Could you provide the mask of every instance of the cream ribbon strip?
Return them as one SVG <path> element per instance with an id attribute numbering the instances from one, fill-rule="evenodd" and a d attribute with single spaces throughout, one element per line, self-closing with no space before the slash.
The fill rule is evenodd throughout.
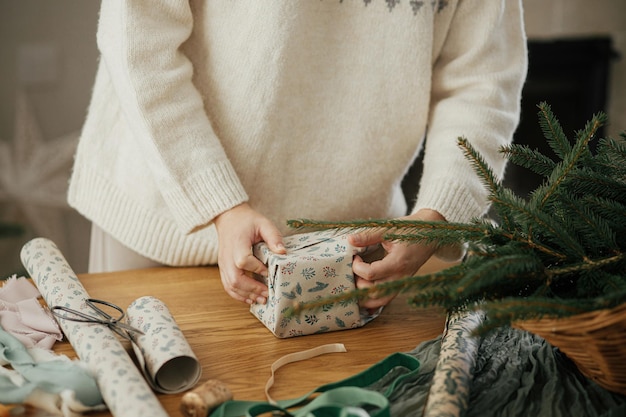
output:
<path id="1" fill-rule="evenodd" d="M 283 366 L 291 363 L 310 359 L 317 356 L 330 353 L 344 353 L 348 351 L 343 344 L 339 343 L 329 344 L 323 345 L 303 351 L 301 351 L 285 355 L 274 362 L 271 366 L 271 375 L 265 386 L 265 394 L 269 403 L 275 405 L 278 403 L 270 396 L 269 392 L 275 381 L 275 372 Z"/>

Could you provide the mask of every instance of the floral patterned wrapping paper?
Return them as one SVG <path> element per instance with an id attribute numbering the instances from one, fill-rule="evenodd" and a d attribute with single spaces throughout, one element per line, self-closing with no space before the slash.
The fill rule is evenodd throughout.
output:
<path id="1" fill-rule="evenodd" d="M 135 417 L 139 416 L 164 417 L 168 415 L 118 339 L 116 334 L 101 324 L 80 323 L 67 320 L 59 320 L 59 324 L 78 356 L 95 376 L 104 401 L 113 415 L 117 417 Z M 89 314 L 93 313 L 84 302 L 89 296 L 62 254 L 53 242 L 44 238 L 36 238 L 26 243 L 21 252 L 21 260 L 49 307 L 59 305 Z"/>
<path id="2" fill-rule="evenodd" d="M 353 300 L 329 305 L 318 311 L 305 311 L 300 315 L 288 317 L 285 313 L 296 303 L 312 301 L 356 288 L 352 268 L 353 257 L 358 251 L 347 242 L 348 231 L 336 230 L 325 230 L 316 232 L 297 234 L 283 238 L 287 253 L 283 255 L 273 254 L 264 242 L 254 245 L 253 254 L 267 265 L 269 273 L 266 279 L 257 277 L 268 285 L 269 296 L 266 305 L 254 304 L 249 309 L 276 337 L 284 338 L 360 327 L 376 316 L 362 317 L 357 301 Z"/>
<path id="3" fill-rule="evenodd" d="M 201 375 L 201 366 L 178 325 L 165 304 L 157 298 L 150 296 L 144 296 L 134 301 L 127 309 L 128 324 L 142 331 L 145 335 L 133 335 L 133 349 L 146 378 L 154 390 L 170 394 L 184 391 L 194 386 L 198 381 Z"/>
<path id="4" fill-rule="evenodd" d="M 450 314 L 446 322 L 446 328 L 442 336 L 440 354 L 433 376 L 432 382 L 423 416 L 428 417 L 458 417 L 464 415 L 469 406 L 470 388 L 481 338 L 472 334 L 484 320 L 484 313 L 471 311 Z"/>

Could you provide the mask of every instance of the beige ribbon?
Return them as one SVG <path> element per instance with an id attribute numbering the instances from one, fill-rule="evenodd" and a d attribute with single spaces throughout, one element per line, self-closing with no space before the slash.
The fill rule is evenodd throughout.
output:
<path id="1" fill-rule="evenodd" d="M 325 354 L 332 353 L 344 353 L 348 351 L 343 344 L 339 343 L 329 344 L 323 345 L 303 351 L 301 351 L 285 355 L 274 362 L 271 366 L 271 375 L 265 386 L 265 394 L 267 399 L 270 404 L 276 405 L 278 403 L 270 396 L 269 392 L 275 381 L 275 372 L 283 366 L 294 362 L 311 359 L 311 358 Z"/>

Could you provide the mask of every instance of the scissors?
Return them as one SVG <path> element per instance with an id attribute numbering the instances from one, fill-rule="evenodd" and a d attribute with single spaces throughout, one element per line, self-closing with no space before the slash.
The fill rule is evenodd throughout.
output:
<path id="1" fill-rule="evenodd" d="M 143 336 L 144 332 L 123 322 L 125 314 L 122 308 L 112 303 L 97 299 L 90 298 L 85 300 L 87 306 L 91 308 L 98 316 L 91 315 L 63 306 L 55 306 L 51 307 L 52 314 L 59 318 L 76 322 L 93 323 L 105 325 L 110 329 L 123 338 L 129 340 L 133 340 L 131 334 L 136 333 Z M 119 312 L 119 317 L 114 317 L 97 305 L 100 305 Z"/>

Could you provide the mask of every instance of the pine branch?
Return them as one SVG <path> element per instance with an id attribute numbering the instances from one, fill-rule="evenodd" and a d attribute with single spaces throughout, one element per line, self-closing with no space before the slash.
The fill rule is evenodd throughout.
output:
<path id="1" fill-rule="evenodd" d="M 560 124 L 553 113 L 550 106 L 545 102 L 541 102 L 538 106 L 539 109 L 538 114 L 540 127 L 551 148 L 558 157 L 562 159 L 571 152 L 571 146 Z"/>
<path id="2" fill-rule="evenodd" d="M 593 213 L 606 221 L 609 228 L 613 231 L 616 236 L 624 236 L 626 233 L 626 204 L 613 200 L 593 195 L 585 195 L 579 200 L 586 208 L 586 212 Z M 616 239 L 615 241 L 611 240 L 611 243 L 615 243 L 618 250 L 626 247 L 626 239 Z"/>
<path id="3" fill-rule="evenodd" d="M 385 240 L 411 241 L 415 243 L 422 243 L 427 244 L 436 243 L 441 246 L 465 242 L 467 235 L 473 239 L 479 239 L 488 233 L 486 227 L 479 223 L 465 223 L 417 221 L 413 220 L 379 220 L 345 221 L 325 221 L 306 219 L 287 220 L 288 226 L 297 229 L 350 229 L 356 232 L 367 230 L 372 231 L 381 231 Z"/>
<path id="4" fill-rule="evenodd" d="M 582 262 L 579 263 L 557 268 L 546 269 L 546 274 L 553 278 L 562 275 L 603 268 L 610 265 L 616 264 L 625 260 L 626 260 L 626 253 L 622 253 L 608 257 L 596 259 L 591 259 L 587 258 Z"/>
<path id="5" fill-rule="evenodd" d="M 501 286 L 505 284 L 507 293 L 514 290 L 514 288 L 523 289 L 533 278 L 540 280 L 545 276 L 544 271 L 544 266 L 537 257 L 531 254 L 522 252 L 522 253 L 500 256 L 484 262 L 471 270 L 463 277 L 459 280 L 458 284 L 454 286 L 453 290 L 457 296 L 464 297 L 468 297 L 472 294 L 477 293 L 481 294 L 481 296 L 490 298 L 497 297 L 502 290 Z"/>
<path id="6" fill-rule="evenodd" d="M 413 226 L 413 223 L 408 221 L 393 219 L 378 219 L 346 221 L 329 221 L 305 219 L 296 219 L 287 221 L 288 226 L 295 229 L 354 229 L 352 230 L 379 228 L 382 229 L 394 229 Z"/>
<path id="7" fill-rule="evenodd" d="M 524 145 L 511 144 L 502 148 L 502 152 L 508 158 L 509 162 L 529 170 L 543 177 L 547 178 L 551 172 L 555 169 L 556 163 L 548 157 L 542 154 L 537 150 L 531 150 L 528 146 Z"/>
<path id="8" fill-rule="evenodd" d="M 392 294 L 399 294 L 409 290 L 413 291 L 422 289 L 427 290 L 444 286 L 448 281 L 461 277 L 465 270 L 464 266 L 458 265 L 450 269 L 444 274 L 438 273 L 407 277 L 399 280 L 389 281 L 366 288 L 352 290 L 330 296 L 307 302 L 294 302 L 292 308 L 287 312 L 287 316 L 297 315 L 304 311 L 318 311 L 329 304 L 338 303 L 356 300 L 359 301 L 366 299 L 381 297 Z M 432 298 L 429 294 L 429 304 L 432 305 Z M 442 302 L 449 301 L 449 297 L 446 297 Z"/>
<path id="9" fill-rule="evenodd" d="M 568 189 L 577 194 L 589 194 L 617 201 L 625 202 L 626 190 L 626 184 L 622 178 L 610 176 L 586 169 L 578 169 L 564 185 Z"/>
<path id="10" fill-rule="evenodd" d="M 550 241 L 557 244 L 556 247 L 541 241 L 534 239 L 530 229 L 526 229 L 526 237 L 522 237 L 512 234 L 510 235 L 511 239 L 518 239 L 524 242 L 530 247 L 538 250 L 551 257 L 563 260 L 568 258 L 568 254 L 561 251 L 557 248 L 565 249 L 569 248 L 572 253 L 576 256 L 584 256 L 584 250 L 579 243 L 563 232 L 562 225 L 548 214 L 537 209 L 519 199 L 511 201 L 497 200 L 493 199 L 495 204 L 496 202 L 500 210 L 507 209 L 511 216 L 516 216 L 517 224 L 536 225 L 543 231 L 543 235 L 549 238 Z"/>
<path id="11" fill-rule="evenodd" d="M 528 320 L 569 316 L 584 313 L 591 310 L 592 307 L 583 308 L 577 303 L 569 303 L 549 298 L 538 298 L 534 299 L 528 298 L 523 299 L 515 298 L 508 298 L 494 302 L 489 302 L 479 306 L 488 318 L 479 328 L 475 330 L 475 335 L 481 335 L 500 327 L 511 324 L 514 326 L 516 322 L 521 322 Z"/>
<path id="12" fill-rule="evenodd" d="M 570 144 L 548 104 L 539 105 L 540 125 L 550 146 L 560 160 L 555 161 L 524 146 L 512 145 L 501 149 L 512 161 L 542 175 L 546 180 L 531 193 L 527 201 L 501 184 L 479 153 L 463 138 L 458 139 L 458 145 L 489 192 L 489 199 L 501 222 L 497 224 L 477 219 L 467 223 L 456 223 L 395 220 L 320 221 L 303 219 L 290 221 L 289 225 L 294 228 L 372 230 L 387 240 L 434 245 L 467 244 L 467 256 L 461 264 L 436 273 L 393 281 L 319 300 L 312 304 L 294 306 L 294 311 L 320 307 L 332 302 L 383 296 L 403 292 L 411 292 L 410 303 L 415 306 L 439 305 L 450 311 L 472 308 L 484 309 L 490 318 L 485 328 L 503 325 L 530 318 L 561 317 L 602 308 L 609 308 L 626 302 L 626 199 L 626 131 L 617 139 L 599 139 L 595 155 L 589 150 L 589 143 L 606 120 L 603 114 L 594 115 Z"/>
<path id="13" fill-rule="evenodd" d="M 500 184 L 492 170 L 485 161 L 484 159 L 478 152 L 469 142 L 466 138 L 459 138 L 457 141 L 458 146 L 462 149 L 465 156 L 470 162 L 490 193 L 495 194 L 500 189 Z"/>
<path id="14" fill-rule="evenodd" d="M 626 161 L 626 133 L 622 133 L 619 138 L 621 139 L 605 138 L 600 139 L 598 146 L 598 153 L 604 155 L 610 156 L 620 165 Z"/>
<path id="15" fill-rule="evenodd" d="M 517 234 L 524 233 L 521 229 L 521 225 L 515 221 L 515 217 L 514 208 L 523 203 L 523 200 L 511 190 L 503 187 L 495 194 L 490 195 L 488 199 L 494 209 L 498 214 L 502 223 L 502 229 L 505 230 L 510 234 Z"/>
<path id="16" fill-rule="evenodd" d="M 578 241 L 587 243 L 585 247 L 587 253 L 591 252 L 593 256 L 603 252 L 610 251 L 616 253 L 619 251 L 615 233 L 609 220 L 604 218 L 586 204 L 584 200 L 572 198 L 569 194 L 558 197 L 563 209 L 563 215 L 567 224 L 567 229 L 577 236 Z M 572 218 L 568 217 L 573 215 L 578 221 L 574 222 Z M 593 244 L 597 241 L 599 245 Z"/>
<path id="17" fill-rule="evenodd" d="M 578 134 L 578 139 L 570 152 L 562 156 L 562 160 L 553 171 L 548 180 L 548 187 L 545 187 L 544 192 L 536 195 L 541 196 L 540 200 L 539 207 L 543 207 L 546 203 L 556 191 L 559 186 L 570 172 L 575 168 L 578 161 L 582 156 L 589 152 L 588 147 L 589 143 L 599 128 L 603 125 L 604 117 L 600 116 L 596 116 L 587 125 L 585 129 Z"/>

